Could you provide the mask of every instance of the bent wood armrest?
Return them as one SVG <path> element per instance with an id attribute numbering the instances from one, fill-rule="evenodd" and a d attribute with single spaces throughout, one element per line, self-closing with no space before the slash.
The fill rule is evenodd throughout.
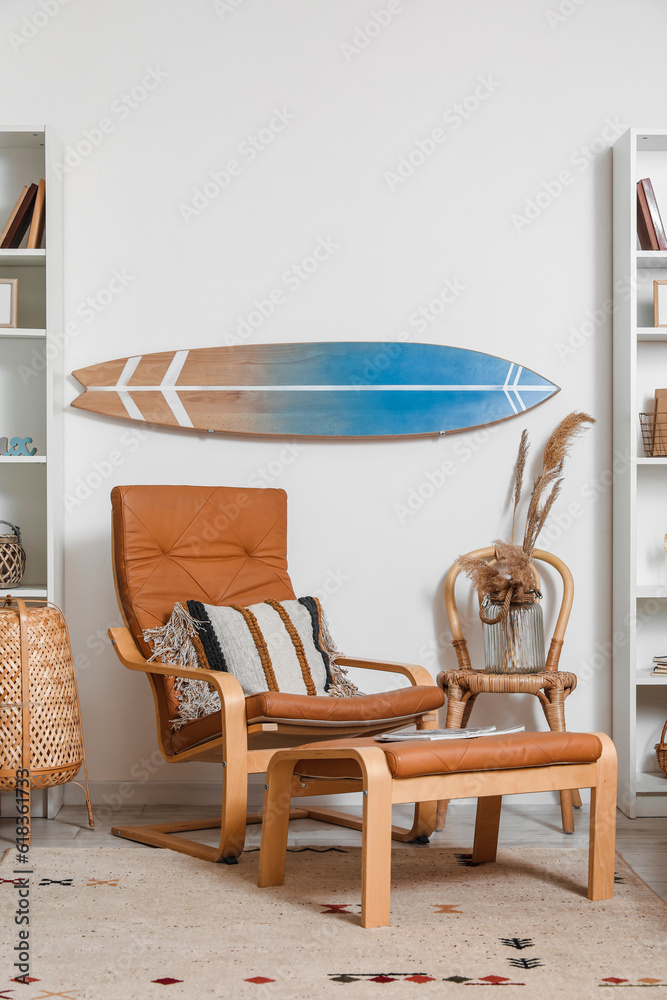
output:
<path id="1" fill-rule="evenodd" d="M 233 675 L 223 672 L 182 666 L 160 662 L 148 662 L 138 649 L 131 633 L 128 628 L 114 628 L 107 630 L 120 661 L 128 668 L 150 674 L 208 681 L 218 693 L 220 701 L 223 765 L 227 767 L 227 779 L 224 786 L 224 795 L 246 794 L 240 785 L 247 780 L 247 724 L 245 698 L 241 685 Z M 179 756 L 165 751 L 160 734 L 160 711 L 154 686 L 159 743 L 163 754 L 169 759 Z"/>
<path id="2" fill-rule="evenodd" d="M 120 660 L 129 669 L 172 677 L 180 677 L 197 680 L 206 680 L 216 689 L 221 699 L 231 703 L 236 700 L 242 703 L 245 717 L 245 697 L 239 681 L 232 675 L 223 671 L 217 671 L 200 668 L 191 668 L 175 664 L 156 661 L 150 663 L 139 651 L 128 628 L 109 628 L 108 634 Z"/>
<path id="3" fill-rule="evenodd" d="M 337 656 L 335 662 L 342 667 L 354 667 L 402 674 L 408 678 L 412 686 L 422 685 L 427 686 L 437 686 L 431 674 L 423 667 L 419 665 L 389 662 L 344 656 Z"/>

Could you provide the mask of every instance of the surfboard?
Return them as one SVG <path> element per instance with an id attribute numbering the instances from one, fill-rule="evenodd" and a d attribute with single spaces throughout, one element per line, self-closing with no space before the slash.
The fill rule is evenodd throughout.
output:
<path id="1" fill-rule="evenodd" d="M 283 343 L 199 348 L 138 355 L 97 364 L 72 372 L 86 390 L 71 403 L 74 407 L 112 417 L 158 425 L 237 434 L 316 437 L 386 437 L 446 434 L 510 418 L 540 404 L 559 391 L 559 387 L 528 368 L 492 355 L 456 347 L 416 343 L 372 342 L 326 342 L 318 343 Z"/>

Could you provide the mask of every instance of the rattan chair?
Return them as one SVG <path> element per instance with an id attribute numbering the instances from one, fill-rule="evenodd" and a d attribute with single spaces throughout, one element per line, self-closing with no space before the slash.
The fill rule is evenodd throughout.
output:
<path id="1" fill-rule="evenodd" d="M 240 683 L 231 673 L 146 661 L 152 653 L 142 631 L 166 623 L 176 602 L 196 599 L 210 605 L 250 605 L 267 599 L 294 601 L 296 597 L 286 568 L 287 498 L 284 490 L 186 486 L 122 486 L 112 490 L 114 574 L 118 599 L 127 627 L 108 630 L 117 655 L 127 668 L 145 673 L 150 683 L 156 710 L 158 744 L 166 762 L 198 761 L 218 764 L 222 787 L 222 815 L 198 821 L 111 829 L 115 835 L 158 847 L 167 847 L 205 860 L 233 862 L 243 850 L 246 822 L 261 822 L 261 814 L 246 815 L 248 775 L 264 772 L 277 749 L 341 737 L 368 736 L 413 724 L 421 728 L 435 728 L 444 697 L 427 670 L 419 666 L 346 657 L 337 658 L 339 665 L 403 674 L 409 685 L 377 694 L 355 697 L 296 695 L 276 691 L 245 697 Z M 220 695 L 221 709 L 174 729 L 171 724 L 179 707 L 173 678 L 206 679 Z M 411 829 L 394 828 L 394 838 L 404 841 L 428 838 L 435 826 L 436 802 L 417 804 Z M 317 807 L 294 810 L 292 818 L 307 817 L 361 829 L 361 818 Z M 220 827 L 220 843 L 214 848 L 178 835 L 186 831 Z M 332 782 L 332 795 L 341 790 L 340 783 Z"/>
<path id="2" fill-rule="evenodd" d="M 565 700 L 576 687 L 578 677 L 573 673 L 558 670 L 559 660 L 573 600 L 574 586 L 571 571 L 561 559 L 549 552 L 535 549 L 532 560 L 549 564 L 559 573 L 562 585 L 562 597 L 559 612 L 547 655 L 545 669 L 534 673 L 493 673 L 483 669 L 473 668 L 457 607 L 455 595 L 455 585 L 462 568 L 457 560 L 448 572 L 444 587 L 445 605 L 459 668 L 446 670 L 439 674 L 437 680 L 447 696 L 446 727 L 463 728 L 467 726 L 475 701 L 479 694 L 511 693 L 536 695 L 543 709 L 551 731 L 565 732 Z M 573 807 L 581 807 L 579 791 L 574 789 L 560 792 L 563 829 L 565 833 L 574 833 Z M 472 557 L 495 562 L 495 548 L 491 545 L 468 553 Z M 436 829 L 442 829 L 445 824 L 447 802 L 439 802 Z M 535 568 L 536 583 L 539 587 L 539 577 Z"/>

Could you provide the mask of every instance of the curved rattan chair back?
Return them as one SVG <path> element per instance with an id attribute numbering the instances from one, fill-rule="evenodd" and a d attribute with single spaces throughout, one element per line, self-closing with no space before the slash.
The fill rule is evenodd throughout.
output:
<path id="1" fill-rule="evenodd" d="M 546 671 L 556 671 L 572 606 L 574 593 L 574 584 L 572 575 L 568 567 L 560 558 L 545 550 L 535 549 L 532 557 L 533 561 L 541 561 L 555 568 L 561 578 L 563 590 L 561 604 L 550 644 L 545 667 Z M 456 581 L 462 569 L 461 563 L 458 559 L 447 573 L 444 586 L 445 607 L 452 634 L 452 643 L 455 647 L 459 669 L 472 669 L 472 666 L 456 603 L 455 592 Z M 496 551 L 494 546 L 488 546 L 466 553 L 471 557 L 485 560 L 491 563 L 496 561 Z M 537 568 L 533 566 L 536 582 L 539 586 L 539 576 Z"/>

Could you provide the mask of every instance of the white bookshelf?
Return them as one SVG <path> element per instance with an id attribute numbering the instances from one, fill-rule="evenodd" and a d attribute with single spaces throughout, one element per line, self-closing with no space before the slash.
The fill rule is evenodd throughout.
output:
<path id="1" fill-rule="evenodd" d="M 62 416 L 63 412 L 63 352 L 54 346 L 63 328 L 63 267 L 62 184 L 52 166 L 63 159 L 60 144 L 51 127 L 0 130 L 0 222 L 3 226 L 24 185 L 46 178 L 46 217 L 44 249 L 0 250 L 0 277 L 18 278 L 18 328 L 0 330 L 0 436 L 31 438 L 37 453 L 33 456 L 0 456 L 0 518 L 20 526 L 27 558 L 25 575 L 19 586 L 0 591 L 0 595 L 44 598 L 63 606 L 62 512 L 63 476 Z M 32 815 L 55 815 L 62 801 L 62 788 L 55 788 L 43 793 L 32 792 Z"/>
<path id="2" fill-rule="evenodd" d="M 653 326 L 653 279 L 667 279 L 667 251 L 640 251 L 637 236 L 636 181 L 650 177 L 663 218 L 667 224 L 667 129 L 630 129 L 615 143 L 613 158 L 614 287 L 615 297 L 613 348 L 614 391 L 613 608 L 614 665 L 613 674 L 613 736 L 619 756 L 619 807 L 628 817 L 667 816 L 667 776 L 659 771 L 653 747 L 659 740 L 667 714 L 667 677 L 652 676 L 652 656 L 667 653 L 667 554 L 662 546 L 667 529 L 667 457 L 645 457 L 638 413 L 652 410 L 654 389 L 667 387 L 667 331 Z"/>

